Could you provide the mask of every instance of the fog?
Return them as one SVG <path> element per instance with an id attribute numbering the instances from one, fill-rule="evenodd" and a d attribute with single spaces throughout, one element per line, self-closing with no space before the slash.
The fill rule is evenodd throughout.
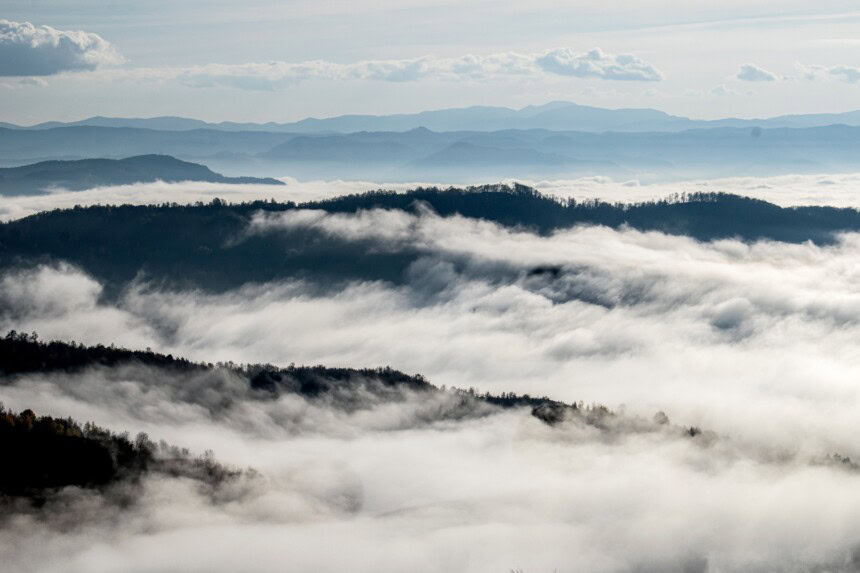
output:
<path id="1" fill-rule="evenodd" d="M 211 448 L 220 461 L 260 472 L 214 502 L 182 480 L 149 479 L 137 505 L 122 512 L 81 492 L 68 492 L 52 511 L 82 516 L 74 528 L 23 513 L 0 528 L 0 550 L 13 570 L 66 571 L 236 570 L 395 571 L 855 571 L 860 570 L 860 491 L 856 467 L 827 460 L 834 452 L 858 460 L 860 295 L 859 234 L 842 235 L 833 246 L 723 240 L 704 244 L 685 237 L 594 227 L 575 228 L 544 237 L 466 218 L 378 211 L 347 215 L 298 210 L 254 217 L 247 235 L 310 227 L 344 241 L 371 241 L 379 250 L 419 249 L 402 285 L 362 281 L 325 294 L 301 280 L 257 285 L 219 294 L 166 290 L 137 282 L 116 299 L 101 297 L 102 285 L 76 268 L 60 264 L 8 272 L 0 278 L 0 330 L 37 331 L 42 338 L 146 348 L 198 360 L 393 368 L 424 375 L 434 384 L 499 392 L 513 391 L 606 405 L 619 412 L 619 422 L 604 429 L 572 421 L 550 427 L 523 410 L 473 412 L 461 417 L 444 416 L 446 396 L 369 403 L 354 412 L 288 395 L 266 403 L 248 397 L 240 381 L 218 372 L 194 380 L 136 368 L 97 369 L 74 375 L 29 375 L 0 388 L 0 398 L 9 408 L 95 421 L 117 431 L 143 432 L 199 452 Z M 850 179 L 821 186 L 835 204 L 845 199 Z M 785 184 L 798 200 L 820 185 L 813 178 Z M 206 400 L 212 387 L 231 404 L 224 410 Z M 673 422 L 665 427 L 651 421 L 660 410 Z M 694 438 L 682 431 L 691 425 L 707 430 Z"/>
<path id="2" fill-rule="evenodd" d="M 192 203 L 198 201 L 207 202 L 216 197 L 229 202 L 268 200 L 303 202 L 312 201 L 381 188 L 403 192 L 421 186 L 440 185 L 427 183 L 384 183 L 365 181 L 302 181 L 286 176 L 280 178 L 287 186 L 248 184 L 225 184 L 202 182 L 169 183 L 161 182 L 99 187 L 83 191 L 64 191 L 59 189 L 50 194 L 29 196 L 0 196 L 0 221 L 9 221 L 51 209 L 106 204 Z M 666 198 L 674 193 L 709 192 L 724 192 L 759 198 L 782 206 L 805 205 L 826 205 L 840 207 L 859 207 L 856 190 L 860 174 L 821 174 L 817 175 L 788 175 L 769 177 L 740 177 L 720 179 L 694 180 L 671 183 L 640 184 L 638 180 L 618 181 L 608 177 L 598 176 L 567 180 L 534 181 L 521 179 L 516 181 L 533 187 L 544 193 L 577 200 L 600 199 L 613 202 L 636 202 Z M 450 185 L 464 187 L 461 183 L 454 181 Z"/>

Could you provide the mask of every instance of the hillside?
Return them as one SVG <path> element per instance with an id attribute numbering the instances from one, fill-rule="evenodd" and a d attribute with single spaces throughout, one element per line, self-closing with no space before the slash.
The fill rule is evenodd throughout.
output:
<path id="1" fill-rule="evenodd" d="M 150 280 L 218 291 L 246 284 L 301 277 L 329 289 L 351 280 L 383 280 L 400 284 L 412 264 L 427 253 L 420 243 L 407 241 L 382 248 L 379 239 L 333 235 L 313 225 L 284 226 L 268 232 L 248 232 L 255 215 L 263 213 L 273 216 L 300 208 L 321 210 L 330 213 L 351 213 L 376 208 L 418 213 L 417 206 L 422 204 L 444 217 L 456 214 L 545 235 L 577 225 L 602 225 L 688 236 L 703 241 L 732 238 L 750 241 L 765 239 L 790 242 L 832 243 L 839 232 L 860 230 L 860 211 L 827 207 L 783 208 L 763 201 L 726 194 L 695 194 L 668 200 L 630 205 L 598 202 L 562 202 L 525 187 L 486 186 L 466 189 L 419 188 L 408 193 L 373 192 L 302 204 L 263 201 L 233 205 L 216 200 L 206 205 L 170 206 L 99 206 L 46 212 L 0 225 L 0 270 L 60 260 L 73 263 L 117 290 L 142 274 Z M 497 269 L 511 277 L 530 269 Z"/>
<path id="2" fill-rule="evenodd" d="M 283 185 L 281 181 L 268 178 L 264 179 L 251 177 L 226 177 L 202 165 L 179 160 L 173 157 L 164 155 L 141 155 L 118 160 L 108 159 L 89 159 L 69 161 L 48 161 L 12 168 L 0 168 L 0 195 L 30 195 L 48 192 L 54 189 L 79 190 L 108 185 L 120 185 L 160 180 L 168 182 L 197 181 L 228 183 Z"/>

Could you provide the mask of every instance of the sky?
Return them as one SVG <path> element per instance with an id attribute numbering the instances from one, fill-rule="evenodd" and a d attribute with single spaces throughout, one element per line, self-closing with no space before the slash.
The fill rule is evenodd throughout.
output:
<path id="1" fill-rule="evenodd" d="M 0 18 L 0 121 L 27 124 L 50 120 L 74 120 L 96 115 L 135 117 L 178 115 L 213 121 L 289 121 L 354 113 L 385 114 L 474 105 L 520 107 L 561 100 L 605 107 L 650 107 L 695 118 L 758 117 L 797 113 L 837 112 L 855 109 L 860 87 L 860 12 L 853 1 L 649 0 L 614 2 L 536 0 L 528 3 L 400 0 L 338 2 L 252 0 L 241 3 L 219 1 L 73 2 L 6 0 Z"/>

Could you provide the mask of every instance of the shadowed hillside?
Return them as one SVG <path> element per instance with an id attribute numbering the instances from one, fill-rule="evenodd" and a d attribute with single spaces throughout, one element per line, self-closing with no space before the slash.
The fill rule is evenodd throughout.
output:
<path id="1" fill-rule="evenodd" d="M 579 225 L 627 226 L 643 231 L 657 231 L 707 241 L 733 237 L 748 241 L 764 239 L 792 242 L 832 243 L 837 232 L 860 231 L 860 214 L 857 210 L 826 207 L 781 207 L 759 200 L 724 194 L 695 194 L 633 205 L 598 202 L 559 201 L 523 186 L 487 186 L 467 189 L 419 189 L 403 194 L 381 191 L 298 205 L 262 201 L 233 205 L 216 200 L 207 204 L 143 206 L 99 206 L 46 212 L 0 225 L 0 269 L 66 261 L 84 269 L 115 291 L 138 277 L 157 283 L 219 291 L 246 284 L 288 279 L 302 279 L 332 288 L 351 280 L 384 280 L 399 284 L 410 265 L 425 252 L 420 245 L 407 242 L 381 249 L 376 238 L 334 236 L 312 226 L 285 227 L 276 232 L 247 233 L 253 217 L 260 213 L 278 214 L 299 208 L 346 214 L 373 208 L 413 211 L 421 204 L 442 216 L 460 215 L 544 234 Z"/>
<path id="2" fill-rule="evenodd" d="M 47 192 L 53 189 L 81 190 L 106 185 L 121 185 L 159 180 L 167 182 L 198 181 L 225 183 L 284 185 L 282 181 L 269 178 L 239 177 L 227 177 L 214 172 L 205 166 L 180 160 L 167 155 L 142 155 L 119 160 L 107 159 L 88 159 L 69 161 L 47 161 L 24 166 L 0 169 L 0 195 L 29 195 Z"/>
<path id="3" fill-rule="evenodd" d="M 131 441 L 127 434 L 115 434 L 90 422 L 81 424 L 70 418 L 54 418 L 50 416 L 38 416 L 29 408 L 17 414 L 6 410 L 0 403 L 0 446 L 3 452 L 4 468 L 0 475 L 0 502 L 3 496 L 26 496 L 39 503 L 54 490 L 69 486 L 88 488 L 101 488 L 120 483 L 134 484 L 146 474 L 153 473 L 196 480 L 213 487 L 239 476 L 241 472 L 227 469 L 214 461 L 210 455 L 195 458 L 186 450 L 163 444 L 155 444 L 142 432 Z"/>

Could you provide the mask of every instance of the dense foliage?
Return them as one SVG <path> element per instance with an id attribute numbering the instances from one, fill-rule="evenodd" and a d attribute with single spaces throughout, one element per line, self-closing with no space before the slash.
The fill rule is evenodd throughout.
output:
<path id="1" fill-rule="evenodd" d="M 167 182 L 200 181 L 222 183 L 284 185 L 281 181 L 269 178 L 262 179 L 251 177 L 227 177 L 213 171 L 204 165 L 183 161 L 170 156 L 150 154 L 118 159 L 93 159 L 45 161 L 28 165 L 0 169 L 0 195 L 27 195 L 43 193 L 53 188 L 61 188 L 69 190 L 79 190 L 108 185 L 125 185 L 143 182 L 163 181 Z"/>
<path id="2" fill-rule="evenodd" d="M 860 213 L 855 209 L 843 209 L 828 207 L 800 207 L 784 208 L 760 200 L 723 193 L 694 193 L 677 195 L 661 200 L 631 204 L 590 201 L 560 200 L 523 185 L 515 184 L 474 187 L 465 189 L 418 188 L 408 193 L 377 191 L 351 195 L 305 204 L 302 208 L 319 208 L 331 212 L 354 212 L 367 208 L 409 209 L 417 200 L 430 205 L 434 211 L 443 216 L 458 214 L 468 217 L 490 220 L 506 226 L 519 226 L 545 233 L 582 224 L 602 225 L 615 228 L 625 225 L 642 231 L 659 231 L 671 234 L 686 235 L 702 240 L 736 237 L 746 240 L 769 239 L 792 242 L 829 242 L 836 231 L 860 230 Z"/>
<path id="3" fill-rule="evenodd" d="M 0 474 L 0 495 L 27 496 L 40 499 L 52 490 L 70 486 L 90 488 L 107 486 L 121 481 L 134 483 L 148 472 L 191 478 L 210 485 L 217 485 L 240 474 L 215 463 L 210 452 L 201 457 L 194 457 L 186 450 L 170 446 L 163 442 L 157 446 L 143 433 L 139 433 L 133 441 L 125 434 L 115 434 L 90 422 L 82 425 L 70 418 L 55 418 L 48 416 L 38 416 L 30 409 L 17 413 L 7 411 L 0 403 L 0 450 L 3 454 L 4 469 Z"/>

